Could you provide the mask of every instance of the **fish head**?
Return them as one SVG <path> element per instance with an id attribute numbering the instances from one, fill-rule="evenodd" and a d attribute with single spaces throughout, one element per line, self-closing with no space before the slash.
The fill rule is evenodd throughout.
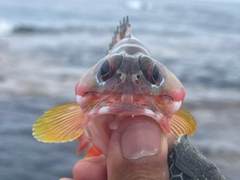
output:
<path id="1" fill-rule="evenodd" d="M 130 44 L 132 45 L 135 40 L 136 47 L 128 46 L 121 48 L 115 48 L 118 50 L 113 50 L 105 57 L 83 75 L 75 88 L 77 101 L 84 113 L 84 118 L 82 126 L 84 127 L 85 135 L 91 139 L 93 143 L 103 154 L 107 154 L 108 146 L 112 131 L 117 129 L 120 122 L 128 116 L 147 116 L 158 122 L 163 129 L 167 132 L 171 131 L 169 122 L 172 116 L 180 107 L 185 96 L 185 91 L 180 81 L 165 67 L 160 63 L 151 57 L 147 51 L 141 46 L 139 44 L 137 39 L 133 37 L 121 40 L 116 46 L 117 47 L 121 46 L 119 44 Z M 137 48 L 142 48 L 141 51 Z"/>

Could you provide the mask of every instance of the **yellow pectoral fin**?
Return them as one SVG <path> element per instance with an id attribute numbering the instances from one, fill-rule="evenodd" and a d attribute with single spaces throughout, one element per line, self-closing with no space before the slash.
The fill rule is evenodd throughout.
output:
<path id="1" fill-rule="evenodd" d="M 171 133 L 177 137 L 179 137 L 180 134 L 187 134 L 189 136 L 193 135 L 196 130 L 197 125 L 195 120 L 193 116 L 188 112 L 185 110 L 181 108 L 172 116 L 172 117 L 170 121 L 170 127 L 171 125 L 170 133 Z"/>
<path id="2" fill-rule="evenodd" d="M 82 111 L 78 104 L 76 102 L 73 102 L 69 103 L 57 106 L 45 112 L 36 122 L 33 126 L 33 136 L 40 141 L 47 142 L 60 143 L 64 142 L 71 141 L 77 138 L 83 133 L 83 129 L 81 126 L 84 116 Z"/>

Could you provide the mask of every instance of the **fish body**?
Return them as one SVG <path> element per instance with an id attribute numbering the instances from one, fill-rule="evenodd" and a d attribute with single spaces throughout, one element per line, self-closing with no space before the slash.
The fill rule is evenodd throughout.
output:
<path id="1" fill-rule="evenodd" d="M 77 152 L 81 152 L 91 141 L 96 148 L 102 153 L 107 155 L 109 142 L 112 132 L 118 128 L 120 122 L 128 116 L 147 116 L 158 123 L 164 129 L 166 133 L 172 133 L 177 137 L 181 134 L 185 134 L 192 135 L 196 128 L 196 123 L 193 117 L 186 111 L 180 108 L 185 96 L 185 91 L 181 83 L 173 73 L 156 60 L 152 58 L 149 52 L 139 40 L 133 36 L 128 18 L 125 18 L 117 29 L 114 36 L 107 55 L 86 72 L 80 79 L 75 88 L 76 96 L 76 103 L 70 103 L 58 106 L 46 112 L 43 116 L 38 119 L 33 128 L 33 134 L 38 140 L 46 142 L 65 142 L 78 138 L 80 146 Z"/>

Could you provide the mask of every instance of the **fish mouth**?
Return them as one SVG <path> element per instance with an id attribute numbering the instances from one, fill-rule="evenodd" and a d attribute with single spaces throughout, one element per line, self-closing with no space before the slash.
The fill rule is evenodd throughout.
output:
<path id="1" fill-rule="evenodd" d="M 85 135 L 90 139 L 97 149 L 103 153 L 105 155 L 107 155 L 109 146 L 110 139 L 113 132 L 119 128 L 121 123 L 126 119 L 131 120 L 135 120 L 137 116 L 147 116 L 151 118 L 151 120 L 156 121 L 159 123 L 163 116 L 161 113 L 155 113 L 152 111 L 148 109 L 140 109 L 142 110 L 137 109 L 133 114 L 133 111 L 124 109 L 127 107 L 123 106 L 124 108 L 122 109 L 110 107 L 103 107 L 98 110 L 91 111 L 88 118 L 92 118 L 91 119 L 85 127 L 84 130 Z"/>
<path id="2" fill-rule="evenodd" d="M 99 122 L 100 121 L 107 121 L 109 124 L 109 128 L 113 130 L 116 130 L 118 127 L 121 120 L 127 116 L 133 117 L 143 115 L 143 116 L 147 116 L 155 120 L 156 120 L 159 124 L 164 114 L 159 111 L 155 112 L 154 111 L 148 108 L 143 108 L 135 107 L 131 104 L 122 104 L 122 105 L 117 107 L 115 106 L 104 106 L 99 108 L 95 108 L 89 112 L 87 116 L 85 118 L 83 125 L 83 127 L 88 124 L 92 121 L 97 118 Z M 112 119 L 104 119 L 98 117 L 104 115 L 115 115 L 116 117 Z"/>
<path id="3" fill-rule="evenodd" d="M 89 138 L 96 147 L 99 150 L 105 155 L 107 155 L 110 139 L 113 131 L 117 129 L 122 121 L 130 117 L 134 120 L 136 116 L 143 116 L 148 117 L 152 120 L 156 122 L 167 132 L 171 131 L 170 130 L 170 126 L 169 121 L 171 116 L 165 112 L 160 108 L 156 107 L 155 104 L 150 102 L 140 105 L 136 103 L 118 103 L 116 102 L 111 104 L 107 103 L 99 103 L 85 115 L 85 118 L 82 125 L 84 128 L 85 135 Z"/>

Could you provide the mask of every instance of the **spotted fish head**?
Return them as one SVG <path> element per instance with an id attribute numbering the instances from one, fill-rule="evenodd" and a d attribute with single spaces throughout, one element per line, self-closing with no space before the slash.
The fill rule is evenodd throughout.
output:
<path id="1" fill-rule="evenodd" d="M 151 57 L 146 48 L 132 34 L 128 18 L 120 26 L 116 32 L 107 55 L 83 75 L 77 84 L 75 89 L 77 101 L 81 108 L 84 114 L 83 126 L 85 130 L 85 135 L 91 139 L 93 143 L 103 154 L 107 153 L 109 141 L 112 131 L 118 128 L 119 123 L 127 116 L 138 116 L 142 115 L 147 116 L 158 122 L 166 132 L 170 132 L 170 120 L 175 112 L 178 111 L 185 96 L 185 91 L 180 81 L 165 67 L 160 63 Z"/>

